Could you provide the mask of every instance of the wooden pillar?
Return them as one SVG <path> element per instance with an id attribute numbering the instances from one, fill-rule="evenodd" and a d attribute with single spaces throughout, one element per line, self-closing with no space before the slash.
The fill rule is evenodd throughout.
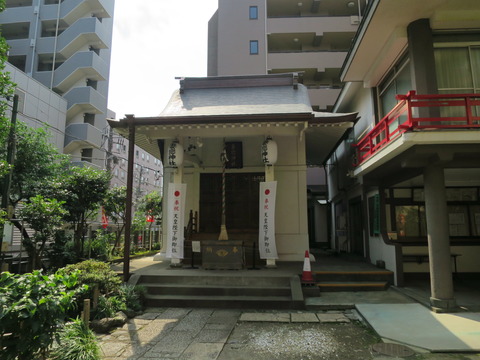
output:
<path id="1" fill-rule="evenodd" d="M 130 275 L 130 241 L 132 217 L 132 209 L 133 187 L 134 150 L 135 146 L 135 134 L 134 115 L 126 115 L 129 129 L 129 139 L 127 175 L 127 187 L 126 200 L 125 219 L 126 221 L 125 228 L 124 249 L 123 272 L 124 281 L 127 282 Z"/>

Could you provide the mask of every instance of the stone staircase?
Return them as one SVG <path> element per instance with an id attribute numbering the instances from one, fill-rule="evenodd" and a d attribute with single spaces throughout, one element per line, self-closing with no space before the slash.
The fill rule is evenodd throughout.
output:
<path id="1" fill-rule="evenodd" d="M 385 270 L 372 270 L 368 271 L 314 271 L 313 273 L 315 281 L 315 285 L 319 288 L 321 292 L 348 291 L 356 292 L 359 291 L 382 291 L 387 289 L 391 283 L 393 285 L 393 272 Z"/>
<path id="2" fill-rule="evenodd" d="M 244 276 L 240 274 L 234 275 L 224 274 L 212 275 L 204 273 L 200 275 L 132 275 L 129 284 L 141 285 L 147 288 L 146 307 L 206 307 L 210 308 L 269 309 L 304 309 L 305 305 L 299 276 Z"/>

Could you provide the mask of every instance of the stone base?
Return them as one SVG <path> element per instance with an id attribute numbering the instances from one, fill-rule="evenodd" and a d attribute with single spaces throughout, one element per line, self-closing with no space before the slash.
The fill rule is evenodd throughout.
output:
<path id="1" fill-rule="evenodd" d="M 180 259 L 171 259 L 170 267 L 173 268 L 179 268 L 183 267 L 182 260 Z"/>
<path id="2" fill-rule="evenodd" d="M 430 298 L 430 303 L 432 307 L 432 310 L 437 313 L 449 313 L 458 311 L 459 309 L 455 299 L 439 299 L 431 297 Z"/>
<path id="3" fill-rule="evenodd" d="M 236 240 L 204 240 L 202 243 L 202 266 L 204 269 L 225 270 L 236 270 L 243 269 L 244 265 L 244 258 L 243 245 L 242 241 Z"/>

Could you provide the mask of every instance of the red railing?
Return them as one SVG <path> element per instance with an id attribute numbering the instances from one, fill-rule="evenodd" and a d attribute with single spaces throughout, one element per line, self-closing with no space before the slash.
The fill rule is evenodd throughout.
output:
<path id="1" fill-rule="evenodd" d="M 405 132 L 409 131 L 427 129 L 449 129 L 480 128 L 480 94 L 452 94 L 430 95 L 417 95 L 415 91 L 410 91 L 405 95 L 397 95 L 398 104 L 364 137 L 355 146 L 357 151 L 355 167 L 362 163 Z"/>

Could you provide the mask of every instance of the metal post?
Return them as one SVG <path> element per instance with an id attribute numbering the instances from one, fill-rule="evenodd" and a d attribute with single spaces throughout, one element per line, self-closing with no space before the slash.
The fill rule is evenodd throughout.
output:
<path id="1" fill-rule="evenodd" d="M 124 254 L 123 265 L 123 274 L 124 280 L 126 283 L 129 279 L 130 267 L 130 238 L 131 234 L 132 212 L 133 177 L 134 154 L 135 140 L 135 136 L 134 115 L 126 115 L 128 121 L 129 131 L 129 145 L 128 156 L 127 179 L 126 207 L 125 212 L 126 223 L 125 226 Z"/>

